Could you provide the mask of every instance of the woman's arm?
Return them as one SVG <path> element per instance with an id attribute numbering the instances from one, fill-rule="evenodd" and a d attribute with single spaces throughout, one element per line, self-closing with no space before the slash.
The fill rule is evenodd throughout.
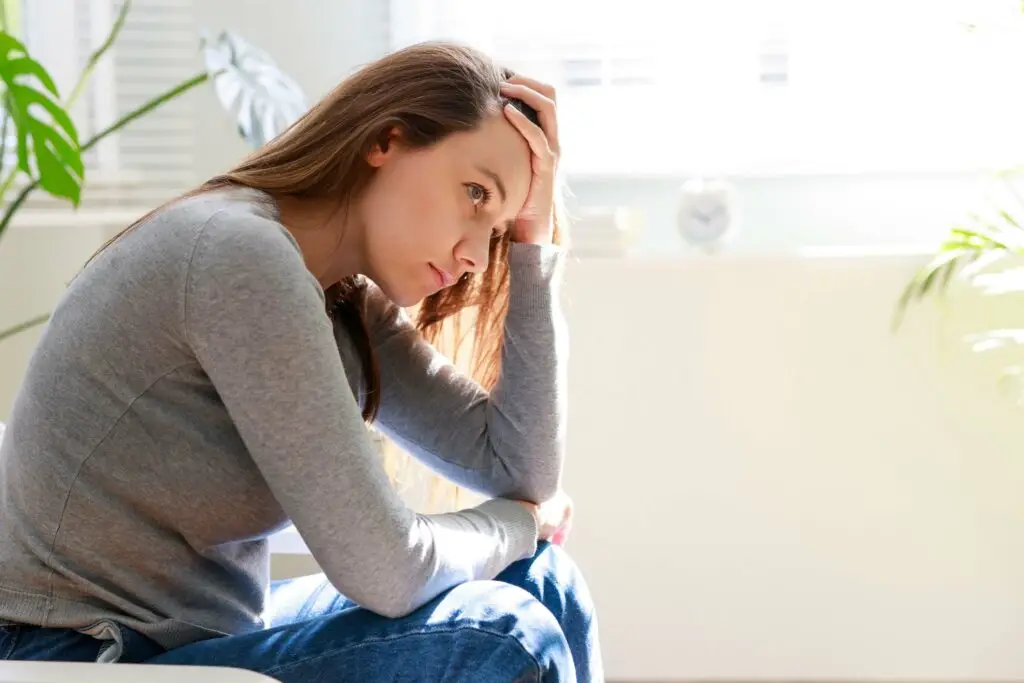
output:
<path id="1" fill-rule="evenodd" d="M 517 501 L 495 500 L 459 513 L 428 516 L 414 513 L 400 499 L 389 484 L 349 386 L 324 307 L 323 291 L 305 266 L 297 246 L 280 224 L 248 214 L 221 212 L 199 233 L 188 269 L 183 315 L 186 338 L 228 411 L 250 455 L 285 513 L 292 520 L 334 587 L 371 611 L 393 617 L 406 614 L 445 590 L 468 580 L 493 578 L 508 565 L 535 552 L 537 523 L 531 511 Z"/>
<path id="2" fill-rule="evenodd" d="M 460 485 L 488 495 L 542 502 L 553 497 L 559 488 L 564 453 L 567 332 L 558 299 L 564 253 L 557 246 L 513 243 L 509 251 L 511 300 L 505 325 L 501 377 L 491 394 L 456 368 L 422 338 L 406 315 L 375 288 L 371 289 L 369 323 L 381 370 L 381 401 L 378 421 L 381 431 L 435 470 Z"/>

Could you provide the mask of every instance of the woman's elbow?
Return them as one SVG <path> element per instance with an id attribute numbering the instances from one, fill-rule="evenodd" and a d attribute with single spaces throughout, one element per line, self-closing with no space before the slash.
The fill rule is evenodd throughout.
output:
<path id="1" fill-rule="evenodd" d="M 357 601 L 360 606 L 367 610 L 385 618 L 396 619 L 407 616 L 418 609 L 425 602 L 417 592 L 401 589 L 389 591 L 375 591 L 371 594 L 364 595 L 362 599 Z"/>
<path id="2" fill-rule="evenodd" d="M 556 473 L 548 475 L 534 474 L 521 476 L 512 478 L 508 485 L 507 490 L 500 494 L 501 497 L 516 499 L 536 504 L 541 504 L 555 497 L 560 488 L 560 476 Z"/>
<path id="3" fill-rule="evenodd" d="M 386 618 L 393 619 L 398 619 L 408 616 L 421 606 L 414 601 L 406 599 L 401 599 L 392 597 L 377 602 L 375 605 L 371 606 L 364 605 L 368 610 Z"/>
<path id="4" fill-rule="evenodd" d="M 541 504 L 550 500 L 555 497 L 561 487 L 557 479 L 533 481 L 523 487 L 519 497 L 523 500 L 537 504 Z"/>
<path id="5" fill-rule="evenodd" d="M 557 494 L 560 488 L 563 458 L 563 449 L 559 446 L 546 446 L 542 449 L 534 448 L 535 453 L 543 450 L 543 455 L 526 459 L 495 454 L 494 461 L 497 466 L 491 470 L 489 491 L 482 492 L 498 497 L 518 499 L 539 504 L 551 499 Z"/>

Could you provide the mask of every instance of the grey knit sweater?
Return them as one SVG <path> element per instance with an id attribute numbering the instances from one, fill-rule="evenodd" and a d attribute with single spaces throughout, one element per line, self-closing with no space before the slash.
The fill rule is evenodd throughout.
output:
<path id="1" fill-rule="evenodd" d="M 455 584 L 493 576 L 535 550 L 536 520 L 523 506 L 506 498 L 547 499 L 559 486 L 563 449 L 566 337 L 556 298 L 562 254 L 558 247 L 518 244 L 511 248 L 511 304 L 506 324 L 502 379 L 491 394 L 458 372 L 419 337 L 404 314 L 373 287 L 368 325 L 383 375 L 378 427 L 445 477 L 493 498 L 475 508 L 443 515 L 416 514 L 392 491 L 359 411 L 360 365 L 350 338 L 325 315 L 324 294 L 268 198 L 247 189 L 205 194 L 173 204 L 115 242 L 71 282 L 35 351 L 0 445 L 0 620 L 81 629 L 106 620 L 118 621 L 170 648 L 208 637 L 262 628 L 269 569 L 267 536 L 294 522 L 336 589 L 375 613 L 402 616 Z"/>

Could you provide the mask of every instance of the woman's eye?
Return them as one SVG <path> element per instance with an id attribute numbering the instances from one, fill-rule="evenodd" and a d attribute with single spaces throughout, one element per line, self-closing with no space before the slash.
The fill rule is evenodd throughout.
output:
<path id="1" fill-rule="evenodd" d="M 490 196 L 490 193 L 488 189 L 478 184 L 471 183 L 467 185 L 467 193 L 471 201 L 478 206 L 486 203 Z"/>

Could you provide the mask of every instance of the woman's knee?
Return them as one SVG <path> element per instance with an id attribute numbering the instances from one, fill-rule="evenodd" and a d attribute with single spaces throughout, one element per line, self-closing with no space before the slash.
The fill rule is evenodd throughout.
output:
<path id="1" fill-rule="evenodd" d="M 208 665 L 212 663 L 254 670 L 285 682 L 346 676 L 354 680 L 409 680 L 496 683 L 524 680 L 551 681 L 577 681 L 573 653 L 555 617 L 531 595 L 516 587 L 496 581 L 472 581 L 449 590 L 406 617 L 391 620 L 362 609 L 343 610 L 270 629 L 194 643 L 150 661 L 162 664 Z"/>
<path id="2" fill-rule="evenodd" d="M 534 557 L 512 564 L 498 579 L 524 589 L 546 606 L 564 626 L 567 619 L 579 625 L 591 622 L 595 617 L 595 608 L 591 594 L 581 571 L 573 559 L 562 547 L 546 542 L 541 542 Z"/>
<path id="3" fill-rule="evenodd" d="M 452 631 L 452 659 L 459 666 L 480 667 L 479 671 L 495 668 L 501 669 L 519 658 L 536 670 L 541 681 L 576 680 L 572 654 L 562 628 L 549 609 L 528 592 L 516 586 L 497 581 L 473 581 L 454 588 L 440 598 L 433 610 Z M 496 660 L 503 657 L 510 661 L 504 663 Z M 503 642 L 506 648 L 494 647 Z M 473 680 L 491 680 L 485 677 Z"/>

